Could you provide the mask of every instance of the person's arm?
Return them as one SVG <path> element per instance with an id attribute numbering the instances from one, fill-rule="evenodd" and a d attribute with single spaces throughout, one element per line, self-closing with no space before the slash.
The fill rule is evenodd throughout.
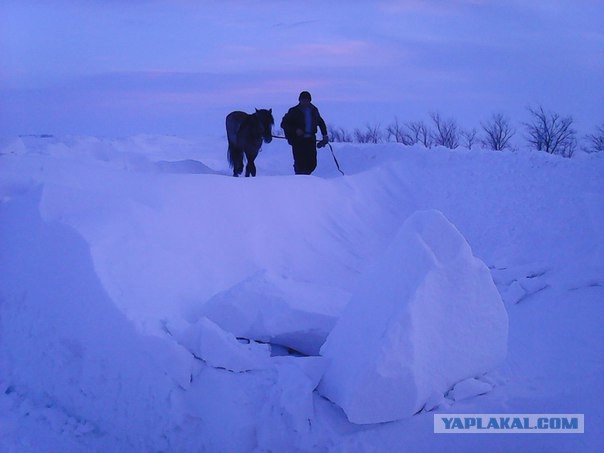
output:
<path id="1" fill-rule="evenodd" d="M 326 138 L 328 134 L 326 124 L 320 114 L 318 116 L 318 125 L 324 139 Z"/>
<path id="2" fill-rule="evenodd" d="M 283 117 L 280 126 L 283 130 L 285 135 L 289 142 L 292 139 L 295 134 L 295 131 L 292 131 L 291 120 L 291 111 L 290 109 Z"/>
<path id="3" fill-rule="evenodd" d="M 322 140 L 316 145 L 320 148 L 325 146 L 329 142 L 327 129 L 326 125 L 317 108 L 316 113 L 317 111 L 317 122 L 322 135 Z"/>

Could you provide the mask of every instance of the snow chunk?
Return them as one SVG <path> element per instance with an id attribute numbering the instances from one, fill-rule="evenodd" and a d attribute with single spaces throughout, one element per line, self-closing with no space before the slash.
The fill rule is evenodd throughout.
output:
<path id="1" fill-rule="evenodd" d="M 275 383 L 270 387 L 265 395 L 265 402 L 259 414 L 261 419 L 266 421 L 259 425 L 257 432 L 259 451 L 316 451 L 311 442 L 312 422 L 315 416 L 313 393 L 325 370 L 326 360 L 321 357 L 272 357 L 276 378 Z"/>
<path id="2" fill-rule="evenodd" d="M 297 281 L 272 272 L 262 271 L 210 299 L 202 308 L 202 313 L 221 327 L 239 337 L 243 337 L 288 347 L 308 355 L 318 355 L 321 346 L 334 326 L 339 315 L 350 297 L 349 293 L 332 287 L 306 282 Z"/>
<path id="3" fill-rule="evenodd" d="M 264 368 L 269 365 L 270 349 L 268 345 L 262 345 L 252 341 L 246 344 L 241 343 L 230 333 L 223 330 L 212 321 L 204 317 L 185 331 L 179 342 L 197 357 L 203 360 L 210 366 L 238 372 Z"/>
<path id="4" fill-rule="evenodd" d="M 493 281 L 502 288 L 501 293 L 503 301 L 509 305 L 520 303 L 526 298 L 549 287 L 550 283 L 548 278 L 549 268 L 544 265 L 533 264 L 509 268 L 499 269 L 492 269 Z"/>
<path id="5" fill-rule="evenodd" d="M 502 293 L 502 297 L 505 302 L 509 305 L 518 303 L 527 295 L 525 290 L 518 281 L 515 281 L 506 289 Z"/>
<path id="6" fill-rule="evenodd" d="M 482 381 L 475 378 L 469 378 L 457 383 L 451 391 L 448 396 L 454 400 L 459 401 L 481 395 L 488 393 L 493 389 L 493 385 L 487 382 Z"/>
<path id="7" fill-rule="evenodd" d="M 444 393 L 459 381 L 483 373 L 496 367 L 506 356 L 508 327 L 507 313 L 487 267 L 473 255 L 466 240 L 441 212 L 432 210 L 415 213 L 405 222 L 389 249 L 370 269 L 321 350 L 321 354 L 331 361 L 318 388 L 322 394 L 342 407 L 351 422 L 362 424 L 392 421 L 417 413 L 436 392 Z"/>

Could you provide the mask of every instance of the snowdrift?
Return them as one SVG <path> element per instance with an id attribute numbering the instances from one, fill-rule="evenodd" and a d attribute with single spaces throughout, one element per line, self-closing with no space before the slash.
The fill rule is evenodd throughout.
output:
<path id="1" fill-rule="evenodd" d="M 2 381 L 6 393 L 25 393 L 33 400 L 55 409 L 51 419 L 59 424 L 72 423 L 71 435 L 102 432 L 137 449 L 147 449 L 154 445 L 162 445 L 160 432 L 165 432 L 173 415 L 170 409 L 171 394 L 178 388 L 188 386 L 191 366 L 190 354 L 173 342 L 158 337 L 141 335 L 115 306 L 104 290 L 93 268 L 88 245 L 70 228 L 60 224 L 43 222 L 38 212 L 39 190 L 34 190 L 18 200 L 1 206 L 2 227 L 0 233 L 3 266 L 0 286 L 1 302 Z"/>
<path id="2" fill-rule="evenodd" d="M 335 145 L 345 177 L 340 175 L 328 153 L 321 153 L 315 177 L 292 176 L 290 151 L 284 142 L 267 145 L 257 161 L 258 178 L 232 179 L 226 162 L 224 140 L 186 140 L 174 137 L 141 136 L 119 139 L 87 137 L 20 137 L 1 140 L 0 152 L 0 439 L 9 451 L 258 450 L 378 450 L 472 449 L 467 436 L 443 439 L 431 433 L 433 412 L 586 413 L 586 420 L 604 423 L 601 396 L 602 307 L 604 222 L 602 181 L 604 161 L 599 155 L 568 160 L 537 153 L 489 153 L 477 151 L 411 148 L 394 145 Z M 497 448 L 576 449 L 576 438 L 505 436 L 496 440 Z M 597 450 L 602 441 L 597 433 L 585 433 L 580 446 Z"/>

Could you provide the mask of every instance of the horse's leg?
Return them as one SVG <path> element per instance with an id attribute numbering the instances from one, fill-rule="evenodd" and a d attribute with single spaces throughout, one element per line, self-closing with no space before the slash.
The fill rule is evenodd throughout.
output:
<path id="1" fill-rule="evenodd" d="M 246 177 L 250 176 L 255 177 L 256 175 L 256 168 L 254 162 L 248 162 L 246 166 Z"/>
<path id="2" fill-rule="evenodd" d="M 246 167 L 246 171 L 245 176 L 248 177 L 251 175 L 251 170 L 253 163 L 253 162 L 250 158 L 250 154 L 248 150 L 245 150 L 245 154 L 247 162 Z"/>
<path id="3" fill-rule="evenodd" d="M 255 177 L 256 175 L 256 167 L 254 162 L 256 157 L 257 157 L 257 151 L 256 153 L 246 152 L 247 163 L 246 168 L 246 177 L 249 176 Z"/>
<path id="4" fill-rule="evenodd" d="M 244 166 L 243 163 L 243 159 L 241 158 L 234 168 L 233 175 L 237 177 L 242 174 Z"/>

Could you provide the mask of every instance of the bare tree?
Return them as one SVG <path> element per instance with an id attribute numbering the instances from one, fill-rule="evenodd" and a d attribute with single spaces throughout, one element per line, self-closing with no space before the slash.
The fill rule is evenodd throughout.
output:
<path id="1" fill-rule="evenodd" d="M 510 147 L 510 141 L 516 132 L 511 126 L 509 121 L 502 113 L 493 114 L 493 115 L 487 123 L 481 123 L 481 126 L 484 132 L 484 135 L 481 140 L 483 146 L 488 149 L 500 151 Z"/>
<path id="2" fill-rule="evenodd" d="M 386 131 L 388 141 L 391 139 L 397 143 L 401 143 L 405 145 L 412 145 L 416 143 L 411 135 L 404 129 L 406 129 L 404 125 L 400 123 L 396 116 L 394 122 L 387 126 Z"/>
<path id="3" fill-rule="evenodd" d="M 562 118 L 559 114 L 555 113 L 545 112 L 541 105 L 535 108 L 529 107 L 528 109 L 531 115 L 531 122 L 525 124 L 528 134 L 528 141 L 536 150 L 543 151 L 552 154 L 558 154 L 564 157 L 571 157 L 575 150 L 577 142 L 576 137 L 576 131 L 572 128 L 573 120 L 570 116 Z"/>
<path id="4" fill-rule="evenodd" d="M 462 144 L 466 147 L 471 150 L 473 145 L 477 142 L 478 138 L 477 135 L 478 133 L 475 127 L 470 130 L 462 130 L 460 133 L 461 139 L 463 140 Z"/>
<path id="5" fill-rule="evenodd" d="M 604 123 L 596 128 L 596 133 L 588 134 L 586 138 L 587 138 L 589 142 L 589 146 L 586 150 L 589 152 L 600 152 L 604 151 Z"/>
<path id="6" fill-rule="evenodd" d="M 459 147 L 459 136 L 457 124 L 453 119 L 446 120 L 442 119 L 439 113 L 431 113 L 430 116 L 433 122 L 435 128 L 432 133 L 432 139 L 434 144 L 438 146 L 443 146 L 452 149 Z"/>
<path id="7" fill-rule="evenodd" d="M 383 133 L 379 124 L 375 125 L 367 124 L 366 125 L 364 130 L 355 127 L 354 133 L 354 137 L 356 142 L 361 143 L 380 143 L 383 139 Z"/>
<path id="8" fill-rule="evenodd" d="M 353 142 L 353 137 L 351 133 L 347 130 L 341 127 L 336 127 L 328 126 L 328 133 L 329 139 L 333 142 Z"/>
<path id="9" fill-rule="evenodd" d="M 430 148 L 432 145 L 432 135 L 428 126 L 422 121 L 417 121 L 406 123 L 405 126 L 409 132 L 408 134 L 410 138 L 411 142 L 410 144 L 414 144 L 419 143 L 423 145 L 427 148 Z"/>

